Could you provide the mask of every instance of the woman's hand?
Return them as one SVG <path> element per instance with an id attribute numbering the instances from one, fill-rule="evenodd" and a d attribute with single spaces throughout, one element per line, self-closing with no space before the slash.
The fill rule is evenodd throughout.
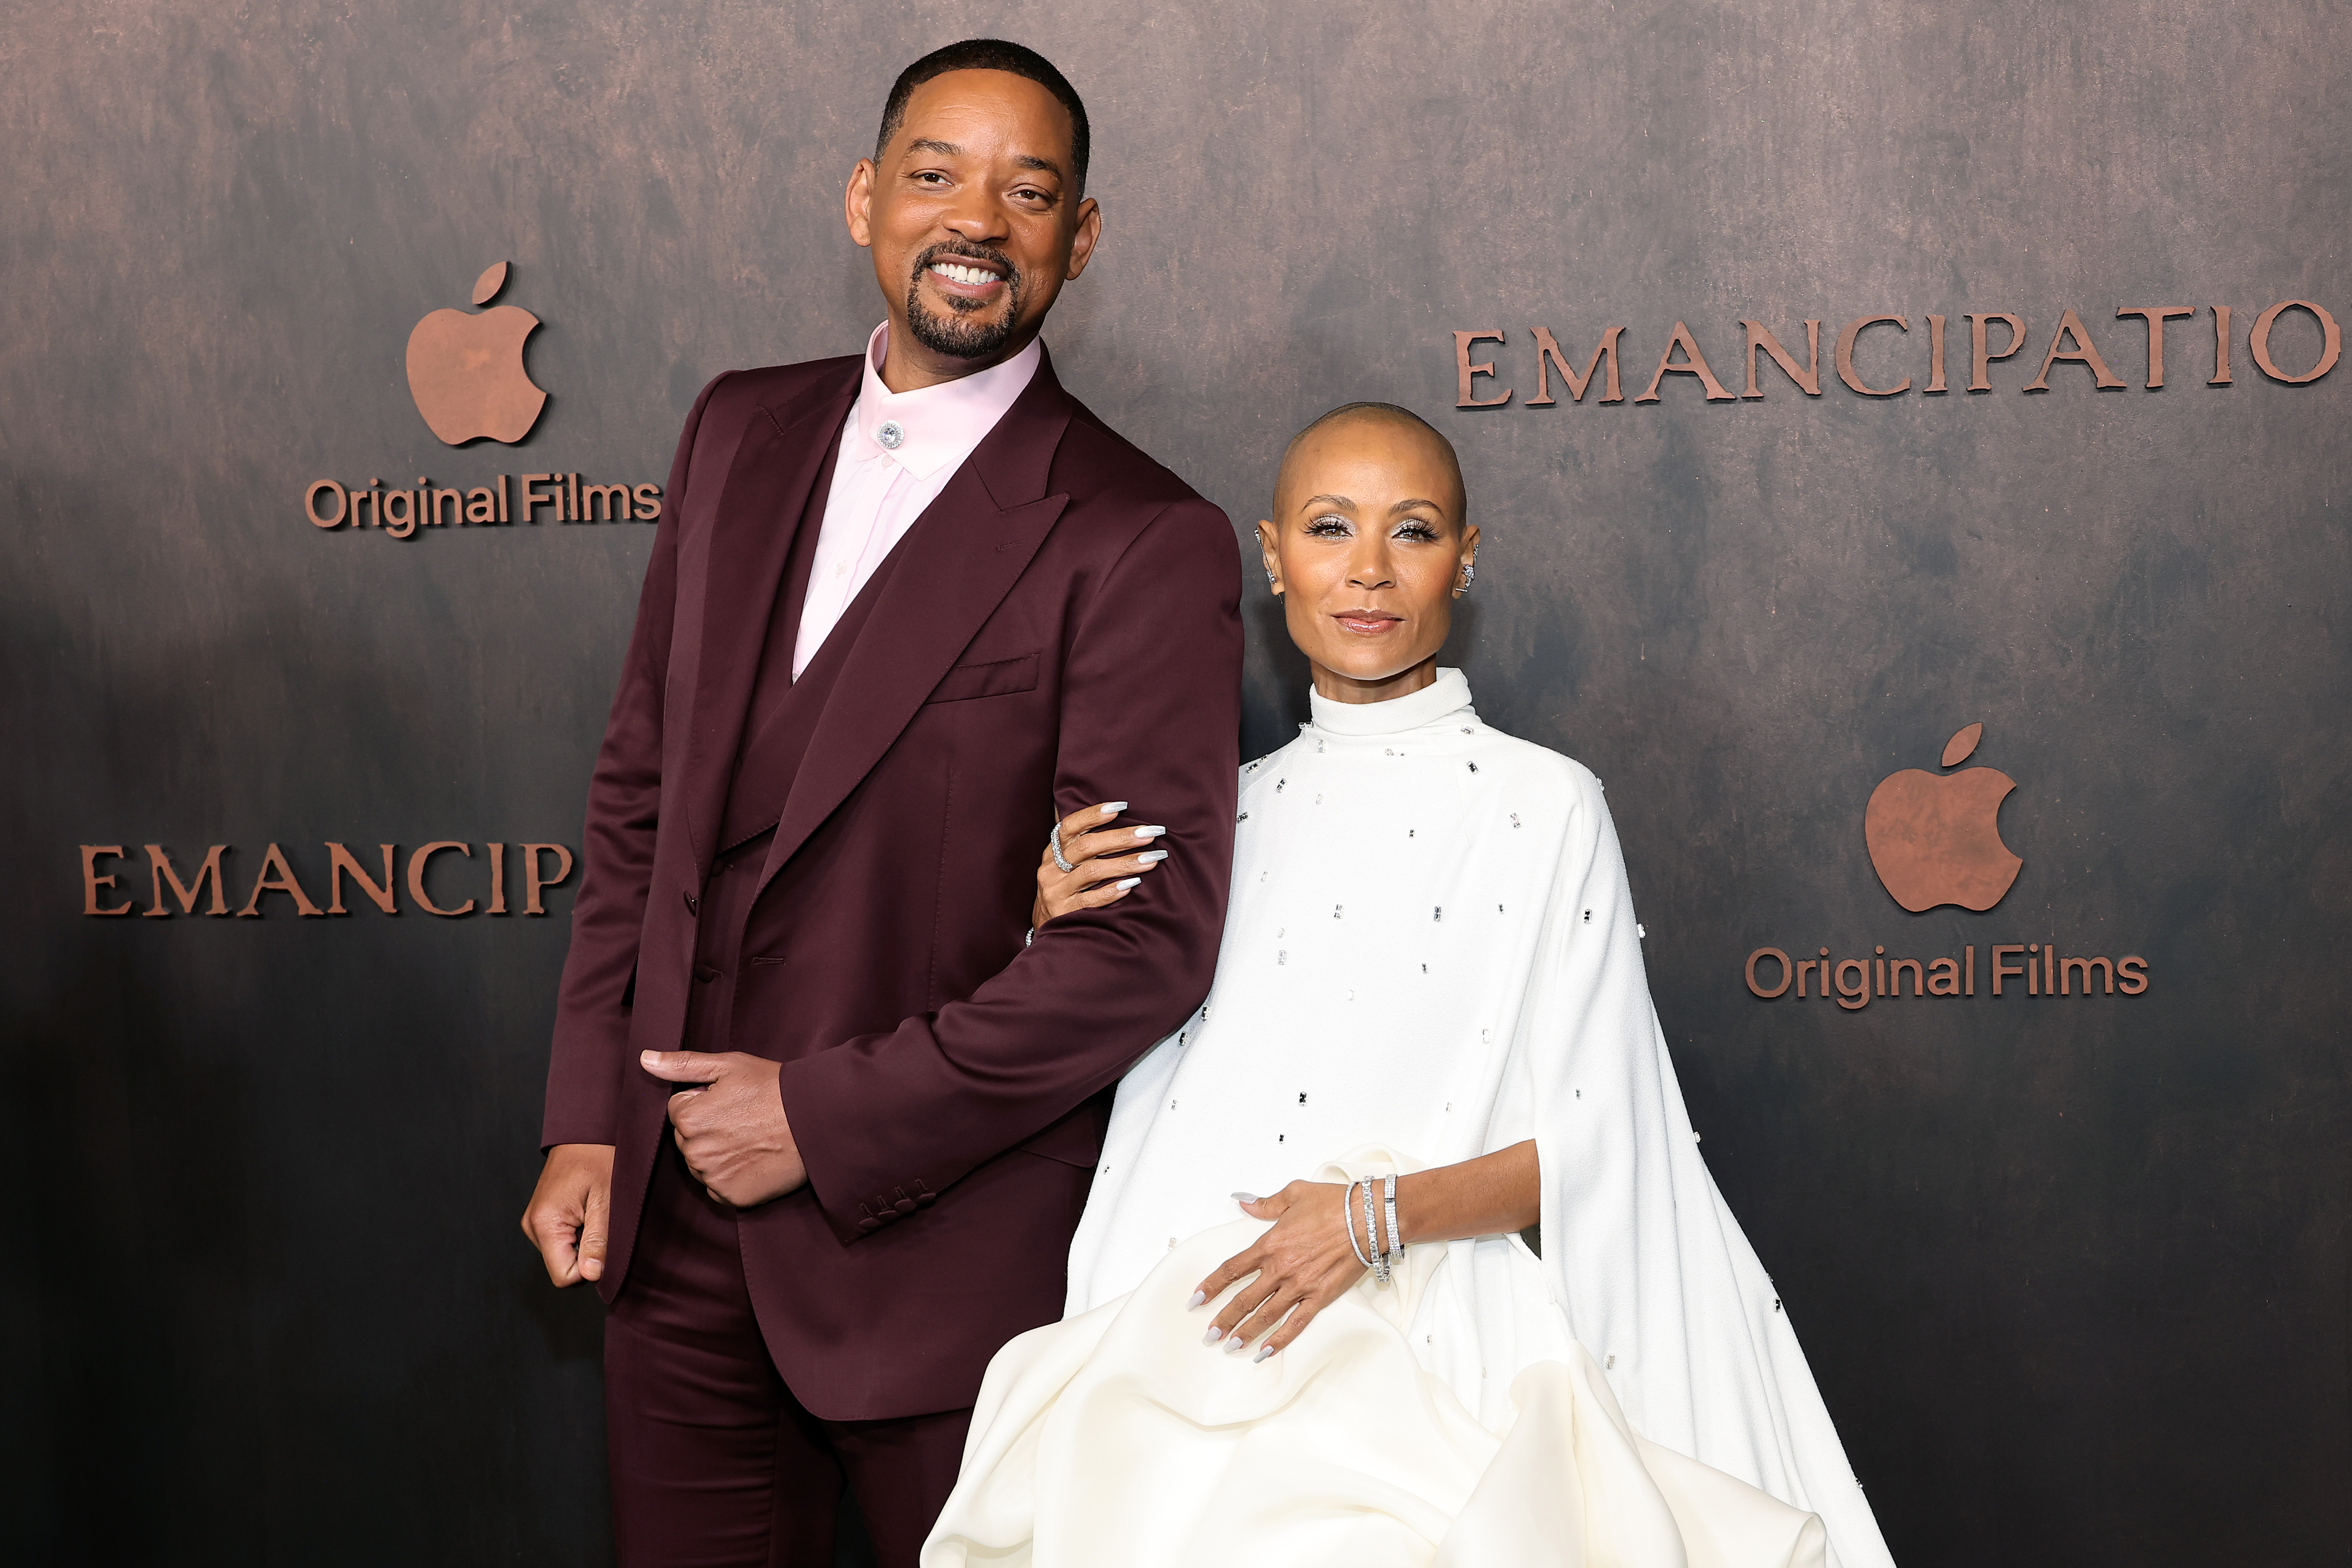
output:
<path id="1" fill-rule="evenodd" d="M 1123 827 L 1108 825 L 1128 804 L 1116 801 L 1081 809 L 1059 823 L 1063 858 L 1075 868 L 1066 873 L 1056 864 L 1050 843 L 1041 858 L 1032 915 L 1032 928 L 1042 929 L 1052 918 L 1078 910 L 1102 907 L 1124 898 L 1169 853 L 1161 841 L 1164 826 Z"/>
<path id="2" fill-rule="evenodd" d="M 1260 1361 L 1289 1345 L 1321 1310 L 1353 1286 L 1366 1270 L 1349 1242 L 1345 1216 L 1346 1186 L 1297 1180 L 1271 1197 L 1244 1200 L 1243 1208 L 1255 1218 L 1276 1222 L 1252 1247 L 1234 1256 L 1202 1281 L 1192 1301 L 1194 1307 L 1213 1300 L 1236 1281 L 1255 1274 L 1219 1312 L 1204 1339 L 1236 1354 L 1251 1340 L 1273 1331 L 1255 1354 Z"/>

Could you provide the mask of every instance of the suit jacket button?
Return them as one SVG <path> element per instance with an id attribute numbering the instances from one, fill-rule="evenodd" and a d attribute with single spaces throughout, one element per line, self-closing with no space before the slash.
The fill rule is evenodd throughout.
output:
<path id="1" fill-rule="evenodd" d="M 856 1223 L 856 1228 L 862 1231 L 871 1232 L 879 1228 L 881 1224 L 879 1219 L 869 1217 L 859 1219 Z"/>
<path id="2" fill-rule="evenodd" d="M 716 967 L 707 965 L 696 966 L 693 972 L 696 979 L 699 982 L 709 984 L 720 977 L 721 971 Z"/>
<path id="3" fill-rule="evenodd" d="M 936 1194 L 925 1189 L 917 1197 L 914 1202 L 918 1207 L 928 1207 L 936 1200 Z"/>
<path id="4" fill-rule="evenodd" d="M 897 1213 L 903 1214 L 912 1213 L 918 1208 L 919 1205 L 916 1200 L 909 1198 L 901 1198 L 893 1206 Z"/>

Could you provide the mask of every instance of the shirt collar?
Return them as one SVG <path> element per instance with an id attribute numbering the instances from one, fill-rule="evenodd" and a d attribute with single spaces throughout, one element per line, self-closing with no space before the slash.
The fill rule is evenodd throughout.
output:
<path id="1" fill-rule="evenodd" d="M 861 460 L 887 459 L 918 478 L 929 478 L 942 468 L 960 465 L 989 434 L 1029 384 L 1042 359 L 1042 343 L 1034 339 L 1016 355 L 1003 363 L 956 380 L 904 392 L 891 392 L 877 373 L 887 350 L 888 324 L 886 320 L 869 336 L 858 399 L 851 411 L 849 455 Z M 898 444 L 892 447 L 886 439 L 885 425 L 895 426 Z"/>

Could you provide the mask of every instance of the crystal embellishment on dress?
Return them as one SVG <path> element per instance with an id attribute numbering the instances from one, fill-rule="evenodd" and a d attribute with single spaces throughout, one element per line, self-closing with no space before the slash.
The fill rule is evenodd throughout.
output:
<path id="1" fill-rule="evenodd" d="M 1333 919 L 1339 919 L 1343 917 L 1343 904 L 1335 904 L 1333 912 Z"/>
<path id="2" fill-rule="evenodd" d="M 1443 911 L 1442 906 L 1433 906 L 1433 920 L 1442 922 Z"/>
<path id="3" fill-rule="evenodd" d="M 1467 765 L 1469 771 L 1475 773 L 1479 770 L 1475 761 L 1471 761 Z"/>
<path id="4" fill-rule="evenodd" d="M 901 425 L 894 421 L 887 421 L 876 431 L 876 440 L 886 449 L 895 451 L 904 443 L 905 433 Z"/>

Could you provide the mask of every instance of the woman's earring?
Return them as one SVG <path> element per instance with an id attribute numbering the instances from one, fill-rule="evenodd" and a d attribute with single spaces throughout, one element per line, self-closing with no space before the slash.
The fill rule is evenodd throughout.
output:
<path id="1" fill-rule="evenodd" d="M 1283 597 L 1283 591 L 1280 586 L 1276 575 L 1272 570 L 1268 568 L 1267 574 L 1269 589 L 1274 597 L 1279 598 Z"/>
<path id="2" fill-rule="evenodd" d="M 1475 580 L 1475 564 L 1466 562 L 1462 567 L 1461 580 L 1457 594 L 1467 594 Z"/>

